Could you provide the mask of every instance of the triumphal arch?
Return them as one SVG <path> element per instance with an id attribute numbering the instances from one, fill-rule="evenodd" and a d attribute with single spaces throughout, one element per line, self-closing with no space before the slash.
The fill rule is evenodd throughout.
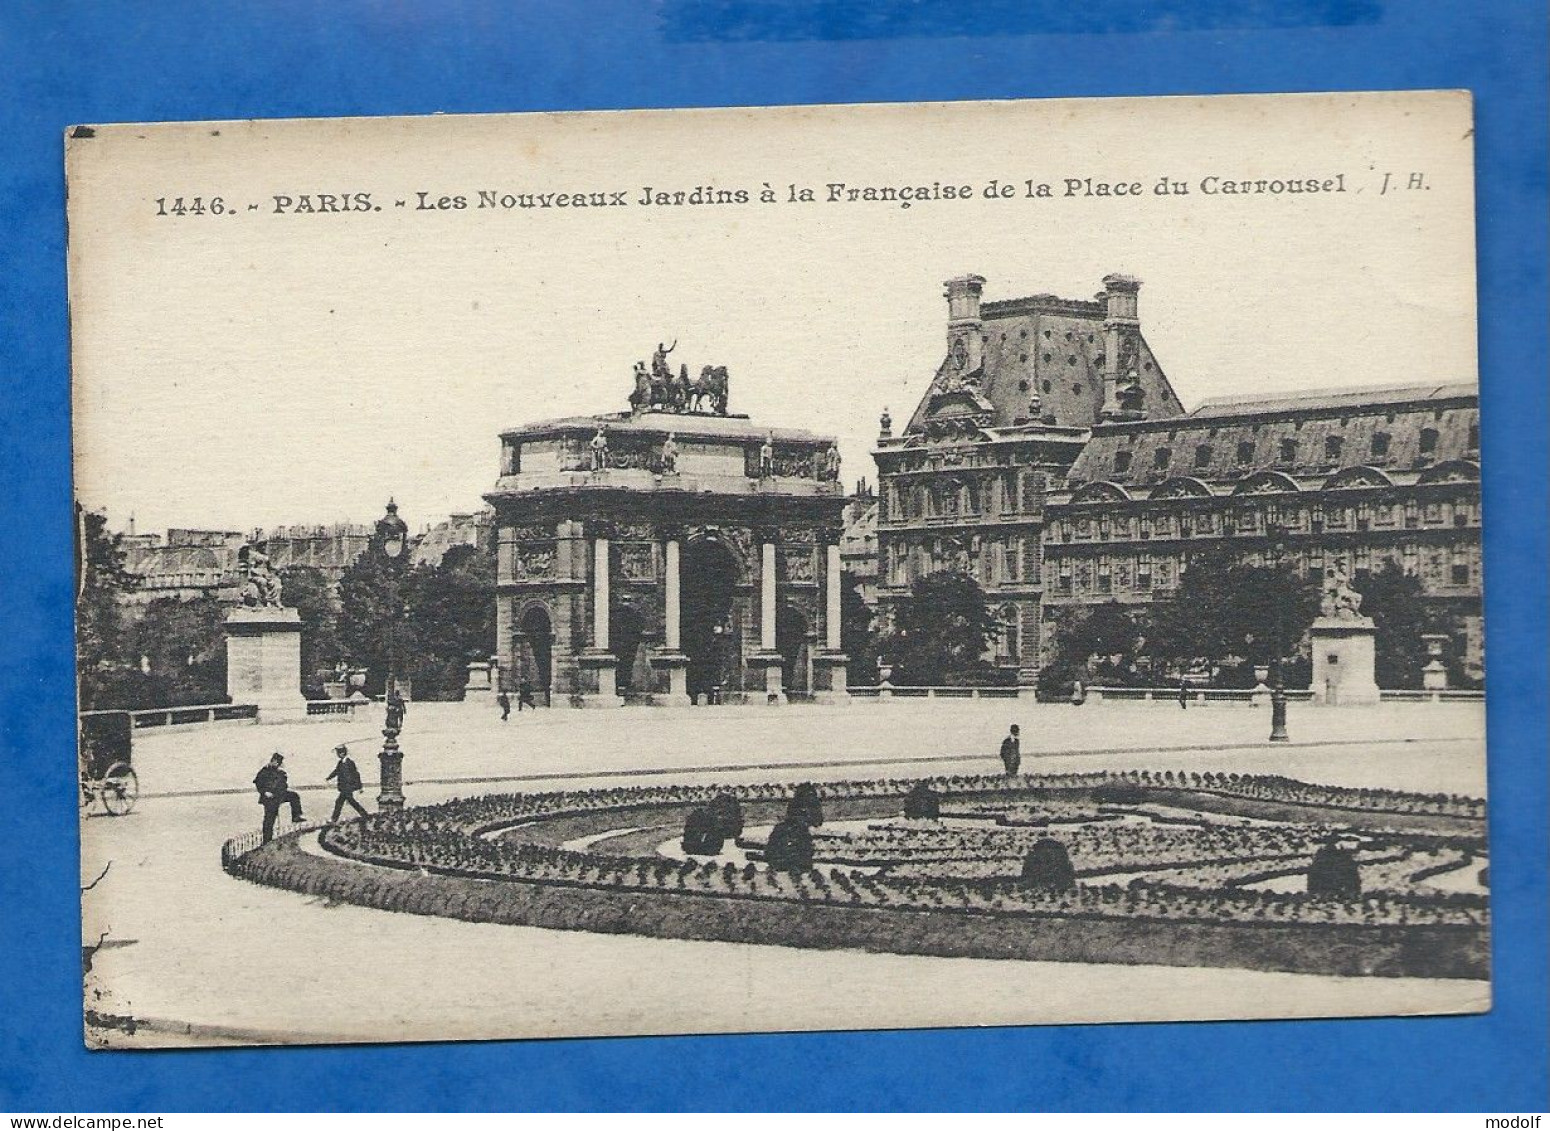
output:
<path id="1" fill-rule="evenodd" d="M 628 411 L 537 422 L 502 433 L 501 477 L 486 498 L 494 507 L 499 540 L 497 634 L 502 680 L 510 691 L 527 683 L 543 703 L 613 707 L 625 703 L 785 702 L 789 697 L 844 703 L 846 656 L 842 653 L 840 540 L 844 505 L 835 439 L 795 429 L 766 427 L 727 411 L 728 381 L 725 368 L 705 366 L 697 380 L 665 362 L 672 347 L 659 344 L 650 364 L 638 363 Z"/>

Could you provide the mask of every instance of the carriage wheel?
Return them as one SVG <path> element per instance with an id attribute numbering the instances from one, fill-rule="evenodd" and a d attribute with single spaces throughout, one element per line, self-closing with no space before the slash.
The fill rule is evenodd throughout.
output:
<path id="1" fill-rule="evenodd" d="M 100 794 L 106 811 L 109 815 L 120 816 L 128 814 L 135 804 L 138 794 L 138 785 L 136 773 L 127 763 L 117 762 L 107 769 L 100 788 Z"/>

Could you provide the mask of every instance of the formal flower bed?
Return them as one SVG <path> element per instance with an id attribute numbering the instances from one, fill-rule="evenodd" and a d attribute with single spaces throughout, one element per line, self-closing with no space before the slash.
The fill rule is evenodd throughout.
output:
<path id="1" fill-rule="evenodd" d="M 1484 856 L 1484 807 L 1475 799 L 1334 788 L 1270 777 L 1099 772 L 1067 775 L 850 781 L 821 786 L 658 786 L 464 798 L 331 826 L 318 837 L 324 855 L 291 855 L 282 879 L 264 849 L 236 857 L 229 867 L 238 875 L 391 907 L 386 891 L 407 888 L 403 909 L 567 927 L 806 945 L 857 945 L 914 952 L 1239 965 L 1346 972 L 1484 976 L 1489 912 L 1484 893 L 1428 883 Z M 1312 896 L 1300 881 L 1320 847 L 1338 844 L 1362 879 L 1360 892 Z M 445 877 L 474 883 L 473 893 L 438 910 L 432 885 Z M 1057 852 L 1064 881 L 1038 880 L 1028 861 Z M 642 830 L 670 828 L 684 833 L 648 855 Z M 358 884 L 315 873 L 330 868 L 353 868 Z M 1420 948 L 1401 936 L 1430 931 Z M 1257 951 L 1242 931 L 1263 931 Z M 930 810 L 928 792 L 941 816 L 903 816 Z M 629 852 L 610 851 L 608 841 L 632 845 Z M 1289 882 L 1248 887 L 1280 876 Z"/>

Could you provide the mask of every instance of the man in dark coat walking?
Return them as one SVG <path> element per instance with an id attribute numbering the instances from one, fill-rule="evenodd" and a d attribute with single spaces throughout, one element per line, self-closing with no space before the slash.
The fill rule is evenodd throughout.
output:
<path id="1" fill-rule="evenodd" d="M 330 821 L 337 824 L 344 807 L 348 803 L 362 817 L 368 816 L 368 812 L 355 798 L 355 793 L 362 789 L 363 785 L 358 768 L 349 755 L 348 747 L 342 744 L 334 749 L 338 760 L 336 766 L 327 776 L 326 780 L 335 780 L 338 794 Z"/>
<path id="2" fill-rule="evenodd" d="M 276 752 L 254 778 L 254 784 L 258 791 L 260 804 L 263 808 L 262 838 L 265 843 L 272 840 L 275 822 L 281 807 L 289 804 L 292 822 L 300 822 L 303 818 L 299 795 L 289 788 L 287 775 L 283 768 L 283 755 Z"/>
<path id="3" fill-rule="evenodd" d="M 1181 709 L 1187 710 L 1190 689 L 1187 680 L 1181 676 L 1178 691 L 1178 701 Z"/>
<path id="4" fill-rule="evenodd" d="M 534 699 L 534 689 L 532 683 L 524 678 L 519 685 L 518 713 L 520 713 L 524 706 L 536 710 L 536 703 Z"/>
<path id="5" fill-rule="evenodd" d="M 501 721 L 508 721 L 511 710 L 511 702 L 509 694 L 502 688 L 497 697 L 497 703 L 501 712 Z"/>
<path id="6" fill-rule="evenodd" d="M 1009 733 L 1003 740 L 1000 747 L 1000 757 L 1008 777 L 1017 776 L 1020 766 L 1020 748 L 1019 727 L 1015 724 L 1010 727 Z"/>

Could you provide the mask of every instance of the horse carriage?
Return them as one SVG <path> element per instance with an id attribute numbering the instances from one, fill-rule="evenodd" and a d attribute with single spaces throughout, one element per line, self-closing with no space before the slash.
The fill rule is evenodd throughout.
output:
<path id="1" fill-rule="evenodd" d="M 95 711 L 82 713 L 78 720 L 78 749 L 82 812 L 90 811 L 99 801 L 105 814 L 122 817 L 131 811 L 138 797 L 138 780 L 131 764 L 133 724 L 132 716 L 126 711 Z"/>

